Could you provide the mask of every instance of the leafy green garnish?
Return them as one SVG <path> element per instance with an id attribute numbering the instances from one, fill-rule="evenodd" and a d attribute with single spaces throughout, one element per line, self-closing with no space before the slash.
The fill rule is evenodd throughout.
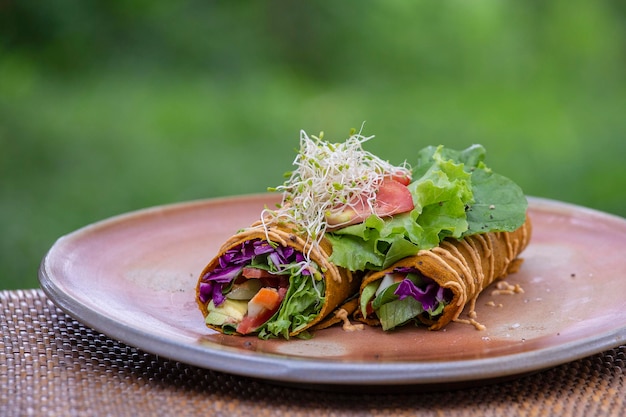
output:
<path id="1" fill-rule="evenodd" d="M 290 282 L 288 291 L 280 308 L 271 319 L 266 322 L 259 330 L 259 337 L 265 339 L 273 337 L 281 336 L 288 340 L 290 333 L 301 329 L 307 325 L 316 318 L 320 311 L 324 301 L 323 293 L 324 295 L 325 285 L 324 280 L 315 280 L 312 276 L 293 273 L 289 279 Z M 301 337 L 307 337 L 306 333 Z"/>
<path id="2" fill-rule="evenodd" d="M 422 304 L 410 296 L 402 300 L 394 300 L 381 305 L 377 313 L 380 319 L 383 330 L 389 330 L 402 325 L 408 322 L 424 312 Z"/>
<path id="3" fill-rule="evenodd" d="M 496 231 L 512 231 L 524 224 L 528 202 L 521 188 L 511 180 L 493 172 L 483 162 L 486 152 L 482 145 L 474 145 L 462 151 L 448 149 L 442 146 L 424 148 L 417 153 L 417 163 L 413 167 L 413 181 L 408 187 L 413 197 L 415 208 L 410 212 L 383 219 L 371 215 L 365 222 L 349 226 L 326 234 L 334 247 L 330 260 L 336 264 L 351 270 L 378 270 L 387 268 L 399 259 L 416 254 L 421 249 L 430 249 L 437 246 L 446 237 L 461 238 L 472 234 Z"/>
<path id="4" fill-rule="evenodd" d="M 493 231 L 514 231 L 524 223 L 526 217 L 527 201 L 522 189 L 510 179 L 494 172 L 485 165 L 486 149 L 481 145 L 473 145 L 461 151 L 441 147 L 427 147 L 420 152 L 418 163 L 413 170 L 414 176 L 423 175 L 424 169 L 430 165 L 429 160 L 436 157 L 439 152 L 442 158 L 453 160 L 463 164 L 464 170 L 471 174 L 471 188 L 474 202 L 468 207 L 467 214 L 468 227 L 462 236 Z"/>
<path id="5" fill-rule="evenodd" d="M 493 231 L 514 231 L 523 224 L 526 218 L 527 201 L 522 189 L 509 179 L 505 177 L 487 170 L 477 170 L 472 174 L 475 202 L 467 211 L 468 229 L 462 236 L 466 236 L 477 233 Z"/>

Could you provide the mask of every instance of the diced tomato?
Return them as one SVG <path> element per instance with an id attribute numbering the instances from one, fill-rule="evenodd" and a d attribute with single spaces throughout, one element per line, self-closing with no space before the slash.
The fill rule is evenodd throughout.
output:
<path id="1" fill-rule="evenodd" d="M 414 208 L 413 198 L 407 186 L 393 179 L 385 179 L 379 189 L 376 198 L 375 211 L 378 216 L 389 216 L 410 211 Z"/>
<path id="2" fill-rule="evenodd" d="M 378 190 L 374 207 L 375 212 L 379 217 L 384 217 L 411 211 L 414 207 L 412 195 L 406 185 L 394 179 L 387 177 L 382 182 Z M 331 230 L 333 226 L 346 226 L 362 222 L 372 214 L 370 209 L 364 201 L 357 201 L 338 213 L 334 213 L 326 218 Z"/>
<path id="3" fill-rule="evenodd" d="M 242 271 L 242 273 L 243 277 L 251 279 L 270 278 L 274 276 L 268 271 L 263 269 L 251 267 L 244 267 Z"/>
<path id="4" fill-rule="evenodd" d="M 272 317 L 275 311 L 267 310 L 263 310 L 261 313 L 255 316 L 245 316 L 242 320 L 237 326 L 236 331 L 241 334 L 248 334 L 254 331 L 261 326 L 268 320 Z"/>
<path id="5" fill-rule="evenodd" d="M 264 287 L 260 289 L 250 301 L 248 305 L 253 304 L 266 309 L 271 310 L 276 308 L 280 303 L 281 299 L 277 289 Z M 250 309 L 248 311 L 250 314 Z"/>
<path id="6" fill-rule="evenodd" d="M 263 287 L 257 293 L 248 303 L 248 311 L 246 315 L 238 325 L 236 329 L 238 333 L 247 334 L 252 332 L 269 320 L 280 307 L 280 305 L 286 294 L 288 288 L 282 287 L 277 289 L 273 288 Z"/>
<path id="7" fill-rule="evenodd" d="M 411 180 L 411 178 L 410 174 L 399 171 L 391 174 L 387 177 L 398 182 L 406 186 L 410 184 Z"/>
<path id="8" fill-rule="evenodd" d="M 263 287 L 270 287 L 277 288 L 288 287 L 289 283 L 289 277 L 283 274 L 275 274 L 263 269 L 252 267 L 244 267 L 242 271 L 242 276 L 246 279 L 259 279 L 261 282 Z"/>

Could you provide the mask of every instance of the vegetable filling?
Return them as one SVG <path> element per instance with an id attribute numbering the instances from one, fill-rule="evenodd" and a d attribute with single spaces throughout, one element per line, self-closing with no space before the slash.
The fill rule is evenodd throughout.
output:
<path id="1" fill-rule="evenodd" d="M 420 316 L 429 320 L 436 320 L 442 313 L 444 308 L 451 300 L 453 295 L 451 290 L 440 286 L 433 280 L 420 274 L 416 268 L 395 268 L 392 273 L 386 275 L 381 279 L 368 284 L 363 291 L 360 308 L 364 317 L 375 315 L 379 320 L 384 330 L 389 330 L 407 323 L 416 319 Z"/>
<path id="2" fill-rule="evenodd" d="M 290 333 L 304 327 L 318 315 L 323 304 L 325 287 L 321 274 L 316 264 L 305 260 L 303 254 L 290 247 L 272 244 L 260 239 L 253 239 L 227 251 L 219 257 L 217 267 L 203 276 L 199 288 L 199 298 L 207 307 L 208 313 L 205 320 L 208 325 L 221 326 L 225 333 L 230 334 L 237 332 L 242 334 L 257 333 L 264 338 L 280 336 L 288 338 Z"/>

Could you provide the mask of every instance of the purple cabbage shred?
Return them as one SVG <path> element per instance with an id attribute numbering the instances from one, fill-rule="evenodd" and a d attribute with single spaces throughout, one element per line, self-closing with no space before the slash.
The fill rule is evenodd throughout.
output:
<path id="1" fill-rule="evenodd" d="M 452 298 L 452 294 L 450 290 L 442 287 L 433 280 L 426 277 L 421 277 L 423 285 L 418 286 L 408 279 L 401 281 L 394 293 L 396 295 L 402 300 L 409 296 L 421 303 L 425 311 L 433 311 L 441 301 L 449 302 Z M 393 272 L 404 273 L 418 273 L 418 271 L 413 268 L 396 268 Z"/>
<path id="2" fill-rule="evenodd" d="M 285 265 L 304 260 L 303 255 L 295 250 L 291 247 L 284 247 L 279 245 L 275 247 L 263 240 L 257 239 L 246 241 L 236 247 L 230 249 L 220 256 L 218 260 L 218 264 L 214 269 L 203 276 L 199 288 L 199 297 L 201 302 L 205 303 L 212 299 L 216 306 L 220 305 L 225 299 L 223 292 L 223 288 L 229 285 L 241 272 L 245 266 L 249 264 L 254 257 L 267 254 L 269 258 L 274 265 Z"/>

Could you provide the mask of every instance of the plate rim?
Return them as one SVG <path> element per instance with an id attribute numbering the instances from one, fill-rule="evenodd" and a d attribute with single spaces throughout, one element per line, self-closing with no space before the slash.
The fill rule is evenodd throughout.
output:
<path id="1" fill-rule="evenodd" d="M 543 370 L 592 355 L 618 346 L 626 342 L 626 324 L 601 333 L 551 346 L 515 353 L 474 359 L 417 362 L 411 361 L 378 362 L 325 360 L 321 358 L 307 358 L 243 350 L 239 348 L 217 345 L 213 348 L 198 344 L 182 346 L 170 338 L 148 332 L 139 327 L 117 322 L 114 318 L 100 314 L 63 289 L 63 285 L 52 276 L 48 270 L 49 262 L 64 241 L 93 229 L 138 217 L 202 205 L 218 205 L 224 202 L 241 202 L 271 197 L 271 193 L 256 193 L 195 200 L 149 207 L 120 214 L 91 223 L 58 238 L 43 257 L 38 272 L 39 283 L 46 296 L 65 313 L 96 331 L 142 351 L 202 368 L 243 376 L 278 382 L 296 384 L 337 386 L 342 385 L 360 386 L 377 385 L 421 385 L 483 381 L 526 374 Z M 528 195 L 529 206 L 556 211 L 571 210 L 622 222 L 626 220 L 620 216 L 566 202 Z"/>

